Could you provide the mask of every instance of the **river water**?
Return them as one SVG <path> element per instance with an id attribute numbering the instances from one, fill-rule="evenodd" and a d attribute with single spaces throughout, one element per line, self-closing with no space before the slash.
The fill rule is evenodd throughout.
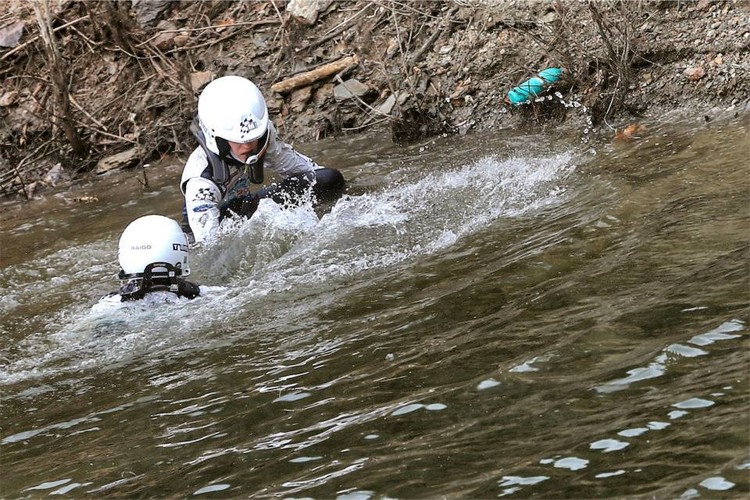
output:
<path id="1" fill-rule="evenodd" d="M 117 287 L 116 239 L 129 220 L 151 213 L 179 216 L 179 160 L 148 168 L 149 188 L 143 188 L 133 172 L 121 172 L 27 205 L 23 210 L 3 210 L 0 270 L 0 391 L 0 497 L 184 497 L 431 498 L 742 497 L 750 492 L 750 411 L 748 331 L 750 292 L 750 138 L 747 114 L 705 122 L 702 117 L 675 114 L 651 123 L 639 141 L 616 143 L 608 130 L 588 138 L 582 131 L 540 135 L 508 131 L 437 139 L 402 148 L 375 134 L 313 144 L 301 149 L 327 165 L 340 168 L 350 181 L 350 192 L 333 206 L 284 210 L 264 201 L 253 219 L 226 224 L 216 243 L 193 250 L 192 279 L 207 286 L 207 293 L 193 301 L 102 306 L 98 299 Z"/>

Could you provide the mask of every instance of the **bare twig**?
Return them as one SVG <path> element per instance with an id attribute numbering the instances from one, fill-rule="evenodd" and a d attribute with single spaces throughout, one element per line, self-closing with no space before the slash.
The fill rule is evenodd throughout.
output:
<path id="1" fill-rule="evenodd" d="M 368 121 L 360 126 L 354 127 L 342 127 L 341 130 L 350 132 L 351 131 L 359 131 L 379 124 L 388 122 L 393 119 L 389 117 L 390 118 L 385 118 L 380 120 L 372 121 Z"/>
<path id="2" fill-rule="evenodd" d="M 275 0 L 271 0 L 271 3 L 280 21 L 280 25 L 273 40 L 272 45 L 275 45 L 277 41 L 282 38 L 284 30 L 286 24 L 282 14 L 276 4 Z M 275 58 L 274 63 L 277 64 L 281 58 L 281 55 L 285 47 L 285 43 L 279 43 L 279 50 L 278 50 Z"/>
<path id="3" fill-rule="evenodd" d="M 24 49 L 28 46 L 34 43 L 40 39 L 42 36 L 41 34 L 31 38 L 31 39 L 26 42 L 17 46 L 3 55 L 0 60 L 4 60 L 16 53 Z M 88 15 L 77 19 L 64 24 L 58 27 L 53 29 L 54 33 L 78 23 L 89 18 Z"/>
<path id="4" fill-rule="evenodd" d="M 78 121 L 77 122 L 78 124 L 86 128 L 91 131 L 101 135 L 109 138 L 116 139 L 116 141 L 107 144 L 115 144 L 120 142 L 124 142 L 136 145 L 138 145 L 137 141 L 124 137 L 124 136 L 111 133 L 91 127 Z"/>
<path id="5" fill-rule="evenodd" d="M 612 22 L 608 23 L 603 17 L 597 6 L 590 0 L 588 6 L 598 32 L 608 52 L 608 62 L 612 70 L 616 72 L 617 78 L 610 102 L 604 114 L 604 122 L 617 102 L 619 106 L 624 99 L 631 76 L 631 67 L 634 56 L 630 46 L 632 36 L 627 11 L 621 7 L 620 13 L 622 17 L 620 24 L 615 26 L 619 36 L 613 32 Z"/>
<path id="6" fill-rule="evenodd" d="M 395 14 L 397 11 L 394 6 L 399 6 L 404 8 L 404 10 L 411 14 L 416 14 L 427 17 L 433 19 L 440 19 L 440 17 L 428 14 L 418 9 L 413 7 L 407 3 L 403 3 L 393 0 L 388 0 L 387 3 L 389 5 L 383 5 L 382 1 L 377 0 L 374 2 L 382 7 L 386 8 L 390 8 Z M 399 11 L 397 12 L 405 13 Z"/>
<path id="7" fill-rule="evenodd" d="M 430 48 L 441 34 L 441 30 L 437 29 L 439 30 L 435 30 L 425 43 L 415 52 L 412 55 L 409 59 L 409 65 L 412 66 L 418 62 L 421 58 L 424 53 Z"/>
<path id="8" fill-rule="evenodd" d="M 91 54 L 97 54 L 93 47 L 98 47 L 104 44 L 102 42 L 96 42 L 90 39 L 74 26 L 71 26 L 71 30 L 73 31 L 86 43 L 89 50 Z"/>
<path id="9" fill-rule="evenodd" d="M 34 11 L 40 31 L 40 35 L 44 41 L 45 51 L 50 61 L 49 69 L 58 119 L 55 120 L 63 131 L 74 153 L 82 156 L 88 148 L 81 138 L 74 126 L 69 111 L 69 86 L 65 76 L 66 72 L 63 61 L 58 48 L 54 32 L 51 26 L 51 15 L 49 9 L 49 0 L 34 0 L 33 5 Z"/>
<path id="10" fill-rule="evenodd" d="M 199 44 L 181 47 L 169 50 L 167 54 L 189 51 L 199 48 L 210 47 L 218 44 L 235 36 L 241 32 L 239 30 L 235 30 L 223 36 L 213 40 Z"/>
<path id="11" fill-rule="evenodd" d="M 295 52 L 299 52 L 303 50 L 308 50 L 316 47 L 334 38 L 353 26 L 358 19 L 365 13 L 367 12 L 370 5 L 368 4 L 367 6 L 357 13 L 352 16 L 349 20 L 345 21 L 337 28 L 330 33 L 303 47 L 295 48 Z"/>
<path id="12" fill-rule="evenodd" d="M 400 55 L 401 68 L 404 75 L 409 75 L 409 68 L 407 67 L 406 56 L 404 53 L 404 42 L 402 38 L 400 25 L 396 16 L 396 12 L 395 8 L 391 7 L 391 16 L 393 20 L 394 29 L 395 28 L 398 51 Z M 411 80 L 408 78 L 405 80 L 411 85 Z"/>
<path id="13" fill-rule="evenodd" d="M 422 56 L 435 42 L 440 35 L 443 34 L 450 38 L 453 31 L 455 21 L 452 20 L 453 15 L 458 11 L 455 7 L 451 9 L 441 21 L 439 27 L 429 38 L 418 51 L 413 54 L 410 61 L 412 66 L 420 60 Z"/>
<path id="14" fill-rule="evenodd" d="M 92 121 L 100 127 L 106 131 L 107 127 L 87 112 L 75 99 L 72 94 L 69 94 L 69 99 L 72 104 Z"/>
<path id="15" fill-rule="evenodd" d="M 223 28 L 230 28 L 244 26 L 252 26 L 273 25 L 279 22 L 275 20 L 262 20 L 258 21 L 234 22 L 233 23 L 224 25 L 213 25 L 196 28 L 186 28 L 162 30 L 135 46 L 139 48 L 152 41 L 162 34 L 173 33 L 201 32 L 209 30 L 217 30 Z M 234 31 L 232 35 L 236 34 Z"/>
<path id="16" fill-rule="evenodd" d="M 26 200 L 29 200 L 29 194 L 22 176 L 24 172 L 23 166 L 32 158 L 38 160 L 40 151 L 50 145 L 55 139 L 49 139 L 19 161 L 17 165 L 14 165 L 13 170 L 6 178 L 2 180 L 2 189 L 7 192 L 12 185 L 15 178 L 17 177 L 21 185 Z M 34 163 L 29 163 L 29 165 L 33 167 Z"/>
<path id="17" fill-rule="evenodd" d="M 25 198 L 28 202 L 29 198 L 29 194 L 26 188 L 25 182 L 24 182 L 22 177 L 19 172 L 17 166 L 14 166 L 14 171 L 21 185 L 22 190 Z"/>

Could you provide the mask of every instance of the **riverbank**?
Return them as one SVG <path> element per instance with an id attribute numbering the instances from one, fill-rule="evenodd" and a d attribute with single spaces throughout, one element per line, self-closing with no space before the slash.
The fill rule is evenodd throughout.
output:
<path id="1" fill-rule="evenodd" d="M 144 0 L 133 2 L 52 2 L 48 12 L 24 2 L 15 3 L 0 21 L 3 37 L 0 102 L 5 118 L 0 129 L 0 179 L 3 196 L 22 201 L 114 169 L 139 168 L 167 154 L 186 156 L 195 145 L 187 130 L 201 85 L 220 75 L 237 74 L 250 78 L 264 91 L 273 119 L 285 140 L 295 143 L 360 133 L 376 127 L 404 144 L 438 134 L 470 134 L 475 131 L 511 127 L 568 127 L 628 136 L 640 122 L 674 109 L 689 109 L 710 119 L 713 111 L 747 113 L 750 80 L 750 2 L 734 1 L 588 3 L 578 2 L 476 1 L 468 0 L 408 2 L 380 1 L 170 2 Z M 510 89 L 548 66 L 565 68 L 564 78 L 548 89 L 544 100 L 514 107 L 505 100 Z"/>

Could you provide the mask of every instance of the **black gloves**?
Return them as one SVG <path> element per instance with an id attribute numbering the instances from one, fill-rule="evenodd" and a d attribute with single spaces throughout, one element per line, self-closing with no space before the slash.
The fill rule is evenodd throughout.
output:
<path id="1" fill-rule="evenodd" d="M 257 208 L 258 207 L 259 199 L 255 194 L 247 194 L 249 195 L 233 197 L 223 202 L 220 207 L 220 218 L 226 218 L 231 212 L 243 217 L 250 218 Z"/>

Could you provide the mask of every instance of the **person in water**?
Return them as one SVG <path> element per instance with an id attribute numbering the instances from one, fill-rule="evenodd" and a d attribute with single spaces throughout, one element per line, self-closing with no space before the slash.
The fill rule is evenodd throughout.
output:
<path id="1" fill-rule="evenodd" d="M 177 221 L 161 215 L 147 215 L 134 220 L 125 229 L 121 235 L 118 246 L 118 259 L 121 269 L 117 276 L 123 283 L 119 291 L 111 293 L 106 298 L 114 299 L 119 296 L 121 302 L 133 301 L 143 299 L 148 295 L 158 294 L 168 302 L 180 297 L 192 299 L 200 295 L 200 287 L 184 278 L 190 274 L 188 254 L 188 239 Z"/>
<path id="2" fill-rule="evenodd" d="M 199 95 L 197 115 L 190 127 L 199 144 L 188 158 L 181 177 L 180 188 L 184 196 L 183 213 L 183 228 L 199 243 L 212 237 L 222 219 L 231 213 L 246 217 L 252 216 L 261 198 L 269 198 L 278 203 L 293 202 L 310 190 L 319 201 L 334 198 L 343 192 L 345 185 L 344 177 L 338 170 L 319 166 L 310 158 L 297 152 L 288 144 L 279 139 L 275 126 L 270 119 L 265 100 L 257 86 L 247 79 L 237 76 L 224 76 L 209 83 Z M 249 184 L 263 184 L 265 167 L 284 178 L 251 194 Z"/>

